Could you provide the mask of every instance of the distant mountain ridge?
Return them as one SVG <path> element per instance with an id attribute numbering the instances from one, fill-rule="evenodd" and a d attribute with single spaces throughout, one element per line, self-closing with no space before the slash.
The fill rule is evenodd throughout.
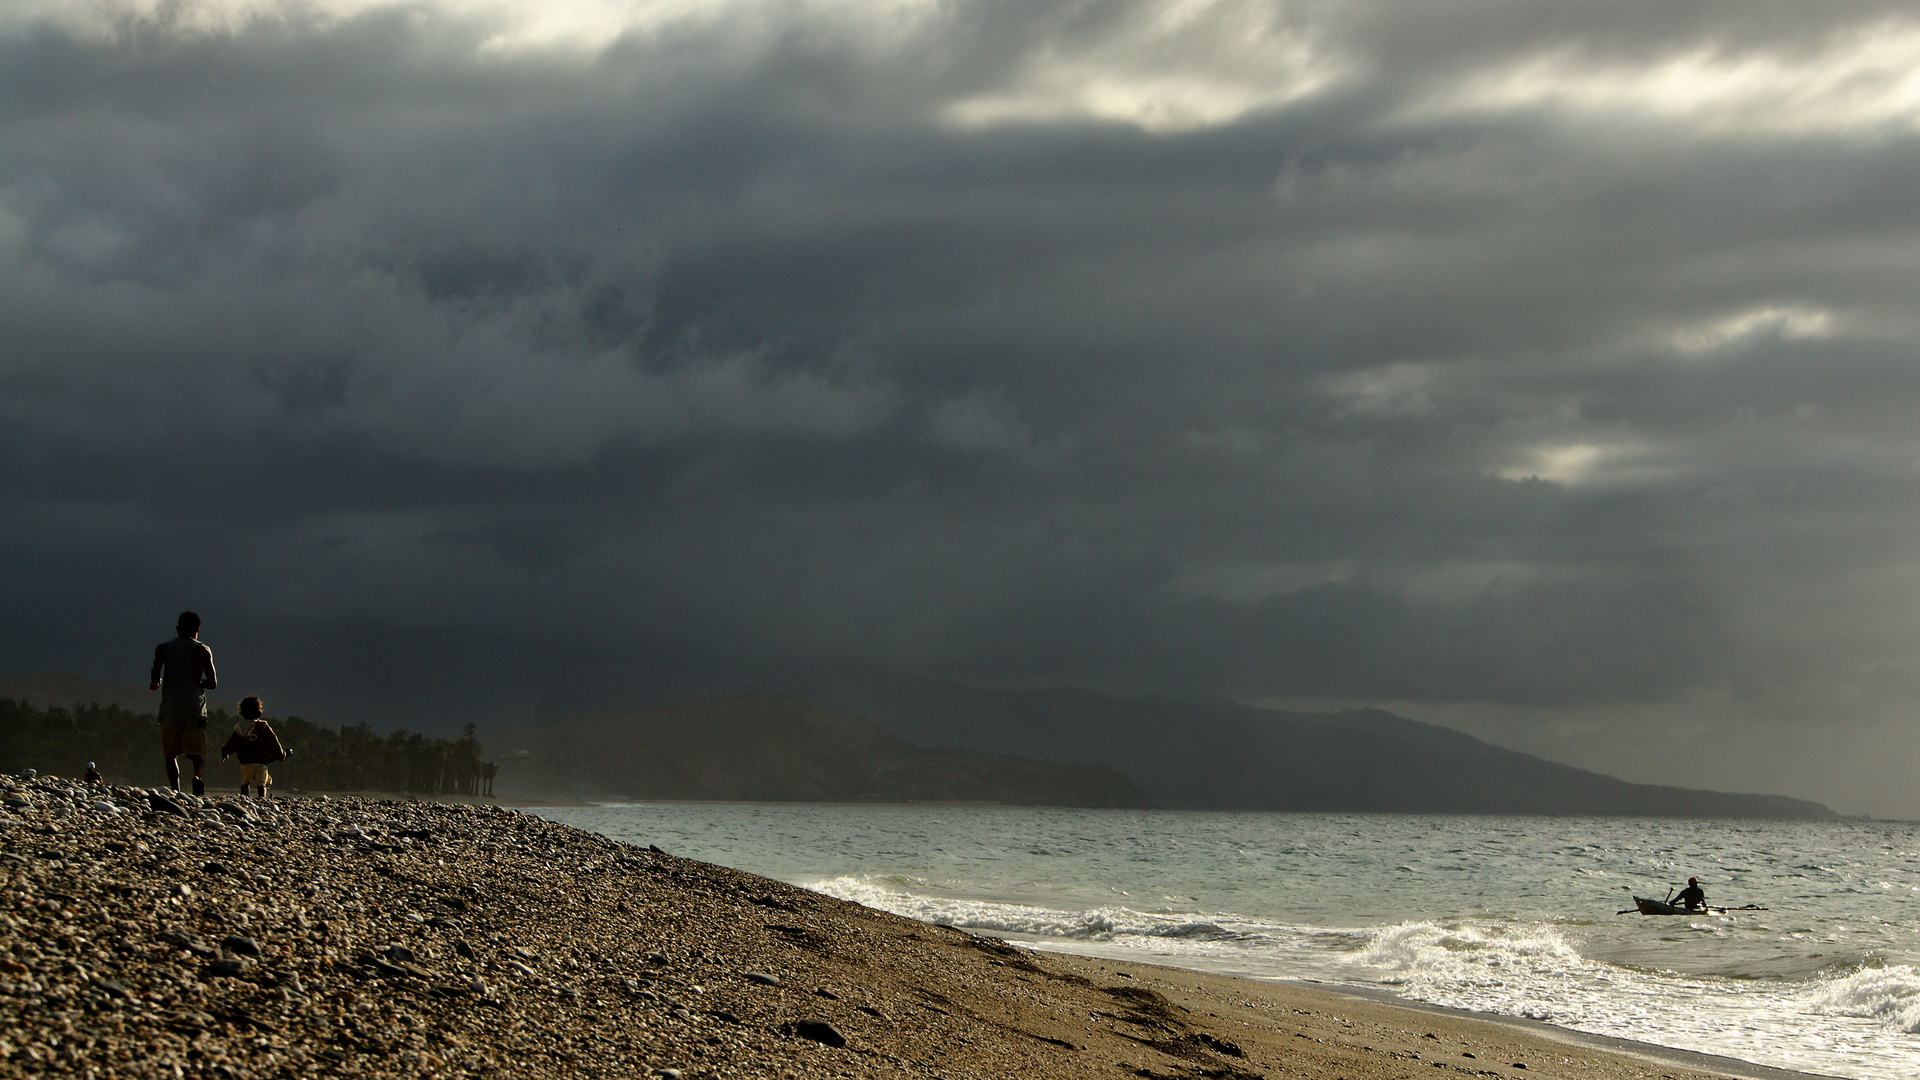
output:
<path id="1" fill-rule="evenodd" d="M 1231 703 L 1115 698 L 1073 689 L 1018 692 L 979 690 L 931 679 L 864 677 L 821 682 L 810 688 L 823 701 L 865 717 L 913 742 L 1104 764 L 1125 775 L 1158 806 L 1195 809 L 1284 811 L 1663 816 L 1781 819 L 1832 819 L 1840 817 L 1821 803 L 1775 795 L 1738 794 L 1638 784 L 1494 746 L 1462 733 L 1372 709 L 1326 714 L 1279 712 Z"/>
<path id="2" fill-rule="evenodd" d="M 917 747 L 862 720 L 789 695 L 757 693 L 651 708 L 598 712 L 530 726 L 479 732 L 481 743 L 502 766 L 494 790 L 501 795 L 555 795 L 603 798 L 824 802 L 971 802 L 1084 807 L 1148 807 L 1150 802 L 1119 773 L 1100 765 L 1055 762 L 974 751 Z"/>

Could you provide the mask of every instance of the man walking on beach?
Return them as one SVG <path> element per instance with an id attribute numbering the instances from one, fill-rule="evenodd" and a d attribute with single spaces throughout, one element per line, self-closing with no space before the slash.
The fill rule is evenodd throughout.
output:
<path id="1" fill-rule="evenodd" d="M 184 754 L 193 764 L 192 794 L 204 795 L 203 772 L 206 758 L 207 714 L 204 691 L 217 688 L 217 679 L 209 647 L 197 639 L 202 620 L 195 612 L 185 611 L 178 616 L 175 638 L 156 646 L 150 678 L 150 689 L 161 690 L 159 718 L 162 749 L 169 784 L 175 792 L 180 790 L 180 771 L 177 759 Z"/>

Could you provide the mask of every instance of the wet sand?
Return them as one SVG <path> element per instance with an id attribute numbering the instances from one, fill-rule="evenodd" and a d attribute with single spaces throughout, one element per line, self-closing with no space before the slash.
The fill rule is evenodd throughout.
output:
<path id="1" fill-rule="evenodd" d="M 1306 1077 L 1353 1080 L 1450 1076 L 1632 1080 L 1786 1077 L 1791 1074 L 1588 1037 L 1525 1022 L 1406 1007 L 1353 993 L 1049 954 L 893 916 L 757 876 L 635 847 L 517 812 L 457 803 L 328 799 L 158 801 L 138 789 L 84 790 L 69 781 L 0 782 L 0 1076 L 263 1076 L 935 1078 Z"/>

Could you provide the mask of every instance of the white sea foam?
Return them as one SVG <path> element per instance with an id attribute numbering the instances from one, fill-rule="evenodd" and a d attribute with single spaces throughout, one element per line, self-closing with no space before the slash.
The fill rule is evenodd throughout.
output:
<path id="1" fill-rule="evenodd" d="M 854 875 L 805 884 L 812 890 L 923 921 L 965 929 L 1087 941 L 1108 941 L 1129 936 L 1214 941 L 1252 941 L 1265 935 L 1252 926 L 1231 927 L 1201 915 L 1148 913 L 1115 906 L 1069 911 L 1026 905 L 939 897 L 912 893 L 880 883 L 898 884 L 898 877 L 887 876 L 876 880 Z"/>
<path id="2" fill-rule="evenodd" d="M 1354 957 L 1354 964 L 1385 973 L 1381 981 L 1392 983 L 1504 984 L 1525 976 L 1593 975 L 1610 969 L 1587 960 L 1559 929 L 1544 925 L 1494 926 L 1483 924 L 1444 924 L 1425 921 L 1403 923 L 1377 931 L 1366 948 Z"/>
<path id="3" fill-rule="evenodd" d="M 1447 1005 L 1564 1022 L 1588 1022 L 1610 1011 L 1622 984 L 1634 978 L 1618 967 L 1588 959 L 1560 928 L 1542 924 L 1439 923 L 1419 920 L 1377 930 L 1366 947 L 1350 958 L 1355 980 L 1369 978 L 1421 999 Z"/>
<path id="4" fill-rule="evenodd" d="M 1920 973 L 1907 964 L 1880 968 L 1864 968 L 1849 974 L 1819 981 L 1802 997 L 1806 1007 L 1813 1014 L 1874 1019 L 1894 1030 L 1908 1034 L 1920 1033 Z"/>

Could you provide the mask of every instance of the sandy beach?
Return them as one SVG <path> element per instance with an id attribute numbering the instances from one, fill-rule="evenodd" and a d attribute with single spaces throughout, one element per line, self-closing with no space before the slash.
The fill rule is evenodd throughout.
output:
<path id="1" fill-rule="evenodd" d="M 84 789 L 70 781 L 7 779 L 0 793 L 0 1076 L 213 1076 L 953 1078 L 1296 1077 L 1355 1080 L 1444 1076 L 1669 1080 L 1797 1075 L 1496 1018 L 1408 1007 L 1351 992 L 1048 954 L 894 916 L 745 873 L 627 844 L 497 807 L 335 798 L 252 800 L 158 796 L 138 788 Z"/>

